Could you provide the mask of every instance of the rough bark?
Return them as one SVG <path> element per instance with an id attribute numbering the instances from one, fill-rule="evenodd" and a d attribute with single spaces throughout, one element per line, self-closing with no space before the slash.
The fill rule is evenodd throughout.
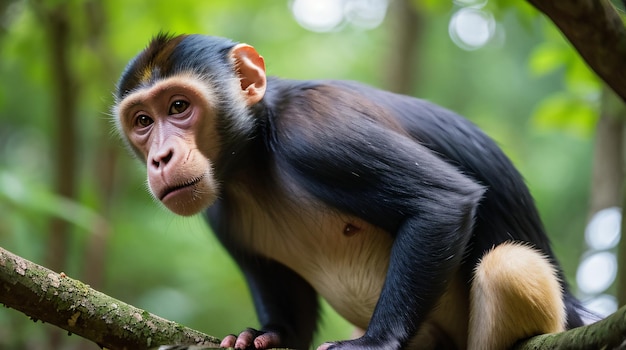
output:
<path id="1" fill-rule="evenodd" d="M 550 18 L 561 31 L 591 68 L 601 78 L 620 96 L 622 100 L 626 101 L 626 69 L 623 68 L 626 61 L 626 29 L 622 20 L 613 5 L 607 0 L 527 0 L 534 6 Z"/>
<path id="2" fill-rule="evenodd" d="M 100 346 L 111 349 L 130 349 L 137 350 L 146 349 L 165 344 L 201 344 L 214 347 L 220 346 L 218 339 L 190 329 L 119 301 L 101 293 L 80 282 L 61 273 L 57 273 L 35 264 L 0 248 L 0 302 L 29 316 L 34 320 L 39 320 L 50 323 L 94 342 Z"/>

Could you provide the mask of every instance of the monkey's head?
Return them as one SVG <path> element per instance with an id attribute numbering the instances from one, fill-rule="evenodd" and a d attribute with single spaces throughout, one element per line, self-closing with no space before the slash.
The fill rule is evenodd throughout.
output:
<path id="1" fill-rule="evenodd" d="M 265 96 L 266 78 L 263 58 L 249 45 L 235 43 L 226 39 L 197 35 L 172 36 L 160 34 L 128 64 L 117 85 L 116 102 L 113 110 L 118 131 L 135 154 L 146 163 L 148 184 L 152 195 L 173 212 L 182 215 L 193 215 L 211 205 L 218 197 L 218 181 L 215 167 L 227 162 L 229 155 L 239 142 L 245 142 L 256 124 L 249 107 L 258 103 Z"/>

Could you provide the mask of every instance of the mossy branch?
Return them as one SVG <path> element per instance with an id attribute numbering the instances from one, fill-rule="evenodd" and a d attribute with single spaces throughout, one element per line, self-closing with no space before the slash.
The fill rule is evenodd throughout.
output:
<path id="1" fill-rule="evenodd" d="M 119 301 L 93 289 L 81 282 L 71 278 L 62 273 L 57 273 L 38 265 L 0 248 L 0 303 L 20 311 L 35 320 L 40 320 L 54 325 L 92 341 L 104 348 L 117 349 L 147 349 L 164 344 L 199 344 L 216 347 L 220 344 L 218 339 L 185 327 Z"/>
<path id="2" fill-rule="evenodd" d="M 540 335 L 531 338 L 517 345 L 514 350 L 533 350 L 540 349 L 544 350 L 559 349 L 581 350 L 594 349 L 624 349 L 626 346 L 626 306 L 606 318 L 593 324 L 577 328 L 561 333 Z"/>

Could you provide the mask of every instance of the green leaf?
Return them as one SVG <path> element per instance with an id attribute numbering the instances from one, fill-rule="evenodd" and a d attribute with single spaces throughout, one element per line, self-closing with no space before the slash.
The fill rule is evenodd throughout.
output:
<path id="1" fill-rule="evenodd" d="M 567 58 L 567 54 L 561 45 L 550 42 L 546 42 L 537 46 L 531 54 L 529 65 L 532 73 L 538 76 L 541 76 L 550 73 L 563 66 Z"/>
<path id="2" fill-rule="evenodd" d="M 532 117 L 532 123 L 533 127 L 543 130 L 559 130 L 574 136 L 582 138 L 587 138 L 591 136 L 598 118 L 598 114 L 591 104 L 573 95 L 565 93 L 557 93 L 548 97 L 541 102 L 536 109 Z"/>

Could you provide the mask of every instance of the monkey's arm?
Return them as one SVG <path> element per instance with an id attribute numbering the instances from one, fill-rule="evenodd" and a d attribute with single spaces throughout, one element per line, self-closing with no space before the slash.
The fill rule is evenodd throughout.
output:
<path id="1" fill-rule="evenodd" d="M 219 202 L 207 210 L 207 217 L 216 235 L 238 264 L 245 277 L 251 292 L 259 321 L 261 325 L 261 330 L 246 329 L 238 336 L 227 336 L 221 344 L 226 347 L 246 348 L 248 344 L 254 343 L 257 348 L 288 347 L 298 349 L 306 349 L 310 346 L 316 326 L 318 315 L 318 302 L 317 295 L 311 286 L 303 279 L 288 268 L 277 262 L 245 251 L 232 240 L 233 235 L 224 214 L 222 206 Z M 234 344 L 238 341 L 245 341 L 245 345 Z"/>
<path id="2" fill-rule="evenodd" d="M 387 275 L 381 294 L 365 336 L 359 339 L 337 344 L 360 347 L 400 348 L 416 331 L 442 293 L 449 278 L 460 264 L 470 236 L 476 206 L 482 195 L 483 188 L 410 138 L 385 126 L 366 116 L 345 123 L 318 116 L 311 116 L 317 126 L 304 128 L 283 123 L 284 129 L 278 133 L 274 147 L 283 158 L 295 181 L 326 204 L 362 218 L 390 232 L 394 239 Z M 339 109 L 336 114 L 355 116 L 355 110 L 343 111 Z M 354 102 L 341 101 L 349 106 Z"/>

